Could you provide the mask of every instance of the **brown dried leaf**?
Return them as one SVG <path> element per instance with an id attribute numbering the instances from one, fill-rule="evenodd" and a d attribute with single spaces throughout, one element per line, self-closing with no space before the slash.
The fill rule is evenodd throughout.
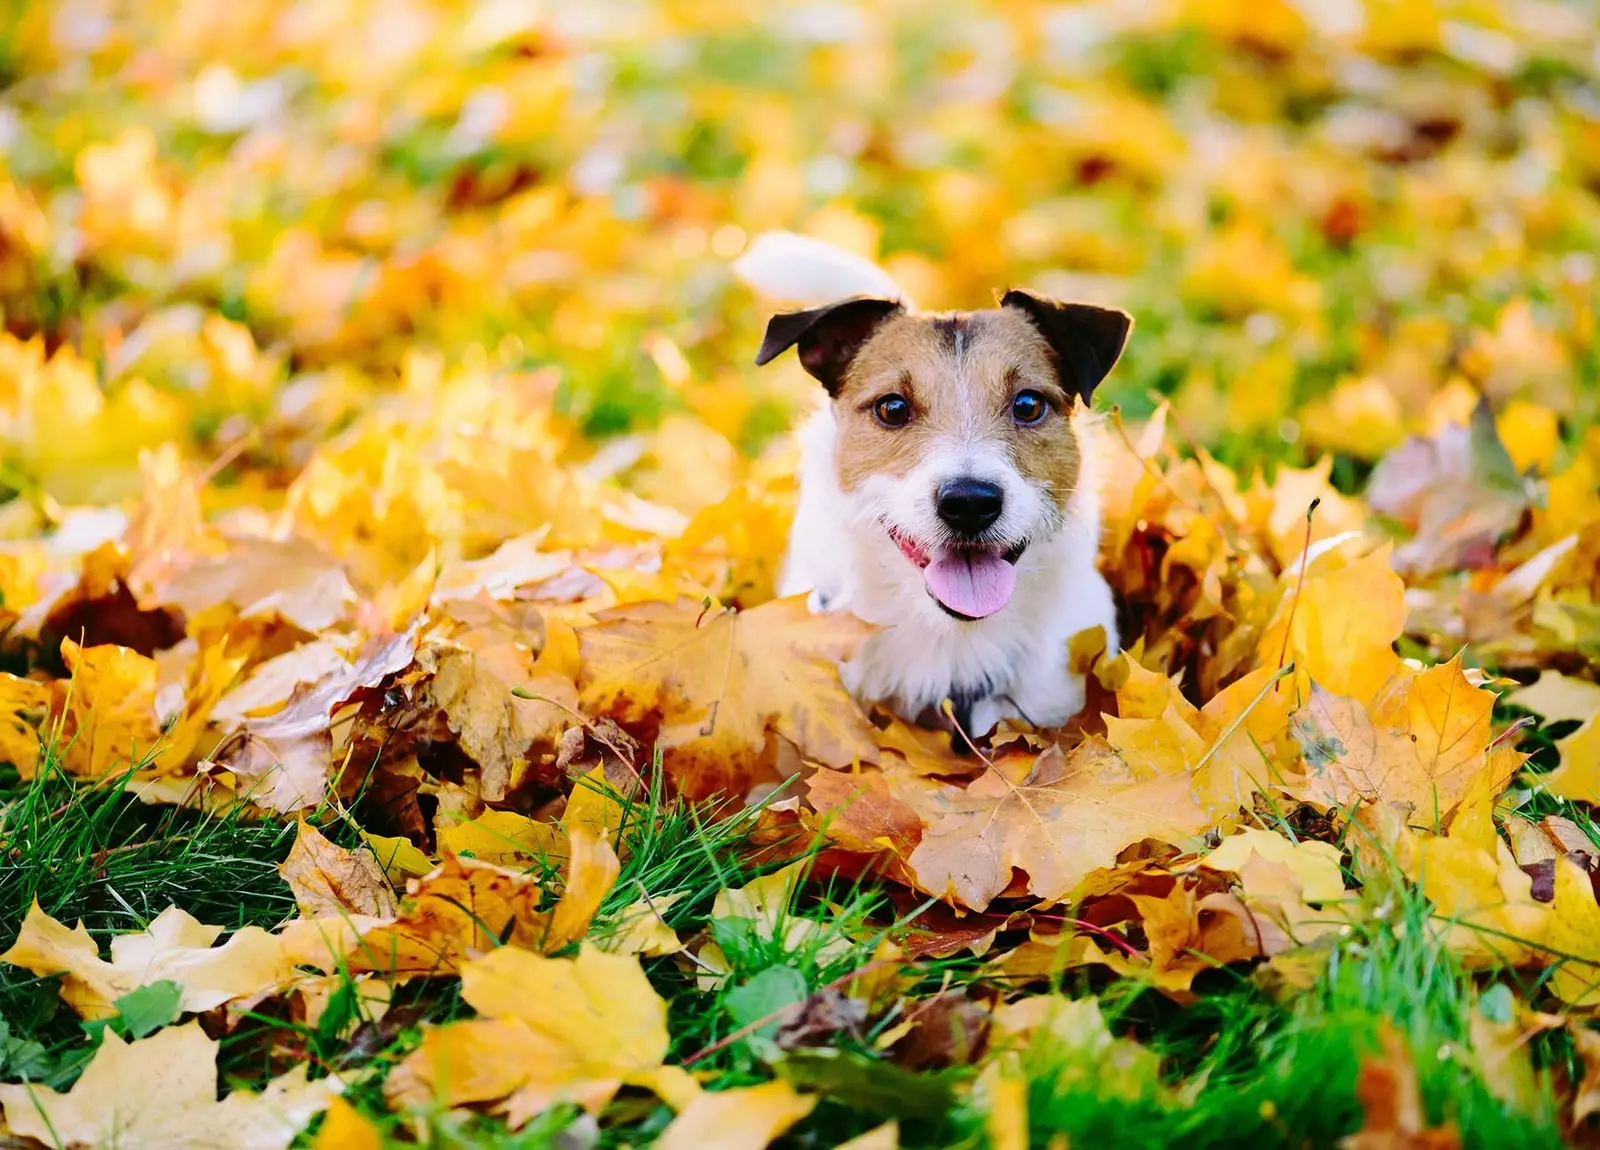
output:
<path id="1" fill-rule="evenodd" d="M 1191 778 L 1185 773 L 1147 775 L 1134 770 L 1103 741 L 1090 739 L 1067 756 L 1054 748 L 1039 755 L 1003 757 L 965 788 L 921 779 L 890 780 L 896 796 L 918 813 L 926 830 L 907 862 L 923 889 L 980 910 L 1011 884 L 1013 868 L 1026 873 L 1028 892 L 1045 901 L 1059 900 L 1096 867 L 1111 865 L 1126 844 L 1147 836 L 1177 843 L 1203 830 L 1211 820 L 1193 797 Z"/>
<path id="2" fill-rule="evenodd" d="M 680 791 L 690 798 L 702 798 L 719 791 L 741 792 L 751 779 L 770 732 L 776 732 L 797 745 L 806 757 L 837 768 L 874 756 L 876 743 L 859 709 L 840 685 L 836 666 L 871 632 L 870 626 L 842 613 L 809 615 L 802 597 L 774 601 L 745 612 L 710 612 L 695 600 L 643 603 L 600 613 L 596 625 L 579 630 L 583 664 L 578 687 L 585 710 L 629 723 L 659 721 L 666 767 Z"/>
<path id="3" fill-rule="evenodd" d="M 342 848 L 332 843 L 316 828 L 300 819 L 294 846 L 278 870 L 293 891 L 302 915 L 310 918 L 347 914 L 386 917 L 396 913 L 397 901 L 383 870 L 370 850 Z"/>

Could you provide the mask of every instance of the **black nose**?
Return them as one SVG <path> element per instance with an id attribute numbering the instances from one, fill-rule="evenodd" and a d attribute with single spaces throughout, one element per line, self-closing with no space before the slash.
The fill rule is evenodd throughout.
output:
<path id="1" fill-rule="evenodd" d="M 1003 504 L 1001 487 L 993 483 L 970 478 L 956 478 L 941 484 L 937 492 L 937 510 L 940 517 L 954 532 L 969 537 L 979 536 L 999 519 Z"/>

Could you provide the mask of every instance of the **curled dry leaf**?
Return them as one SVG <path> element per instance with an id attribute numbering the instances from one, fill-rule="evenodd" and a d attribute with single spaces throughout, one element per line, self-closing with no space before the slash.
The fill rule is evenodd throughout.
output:
<path id="1" fill-rule="evenodd" d="M 556 952 L 583 936 L 621 868 L 615 854 L 603 839 L 592 839 L 580 833 L 571 839 L 571 861 L 563 897 L 550 910 L 540 910 L 545 891 L 535 877 L 489 863 L 450 855 L 431 873 L 410 883 L 398 915 L 387 921 L 367 918 L 305 919 L 285 928 L 293 950 L 307 963 L 331 970 L 341 961 L 352 971 L 371 971 L 391 975 L 442 975 L 457 972 L 466 960 L 504 945 L 538 951 Z"/>
<path id="2" fill-rule="evenodd" d="M 317 829 L 302 819 L 298 825 L 295 842 L 279 871 L 294 893 L 302 915 L 310 918 L 348 914 L 381 917 L 393 915 L 397 909 L 394 891 L 372 851 L 364 848 L 352 849 L 335 846 Z"/>
<path id="3" fill-rule="evenodd" d="M 418 648 L 415 665 L 397 691 L 405 697 L 400 705 L 403 721 L 396 724 L 409 739 L 454 744 L 477 768 L 477 789 L 484 801 L 504 800 L 522 763 L 536 743 L 553 748 L 565 728 L 572 722 L 577 698 L 570 680 L 538 668 L 532 650 L 510 637 L 479 631 L 448 642 L 431 639 Z M 537 698 L 522 697 L 513 690 L 541 695 Z"/>
<path id="4" fill-rule="evenodd" d="M 165 980 L 181 986 L 180 1011 L 199 1012 L 291 981 L 295 964 L 280 940 L 257 927 L 242 927 L 220 946 L 214 944 L 224 928 L 203 925 L 178 907 L 168 907 L 143 932 L 118 936 L 111 941 L 109 961 L 99 957 L 99 948 L 81 923 L 71 929 L 47 915 L 35 902 L 25 919 L 16 941 L 0 960 L 25 968 L 40 976 L 64 974 L 59 993 L 83 1018 L 96 1019 L 114 1016 L 116 1000 L 141 987 Z"/>
<path id="5" fill-rule="evenodd" d="M 1395 519 L 1415 535 L 1395 552 L 1396 567 L 1413 576 L 1492 566 L 1500 538 L 1516 526 L 1530 506 L 1529 493 L 1498 434 L 1494 413 L 1487 398 L 1481 396 L 1468 425 L 1451 424 L 1430 439 L 1412 437 L 1389 453 L 1375 468 L 1366 491 L 1372 509 Z"/>
<path id="6" fill-rule="evenodd" d="M 158 667 L 154 660 L 125 647 L 107 645 L 83 647 L 69 639 L 61 641 L 61 655 L 72 677 L 57 705 L 64 715 L 63 742 L 67 770 L 86 777 L 98 779 L 119 766 L 125 769 L 139 765 L 157 752 L 163 735 L 155 701 Z"/>
<path id="7" fill-rule="evenodd" d="M 306 809 L 321 801 L 333 772 L 331 715 L 358 691 L 372 686 L 412 662 L 415 640 L 409 633 L 376 638 L 367 642 L 334 673 L 296 688 L 283 709 L 265 718 L 245 720 L 236 736 L 217 751 L 218 763 L 234 775 L 237 793 L 262 807 L 282 813 Z"/>
<path id="8" fill-rule="evenodd" d="M 109 1029 L 88 1068 L 68 1092 L 59 1093 L 33 1085 L 0 1085 L 0 1106 L 12 1133 L 52 1146 L 114 1146 L 124 1150 L 285 1150 L 305 1126 L 339 1094 L 343 1085 L 334 1077 L 309 1082 L 304 1064 L 269 1082 L 259 1095 L 236 1090 L 218 1102 L 217 1042 L 206 1036 L 196 1021 L 162 1030 L 146 1039 L 128 1042 Z"/>

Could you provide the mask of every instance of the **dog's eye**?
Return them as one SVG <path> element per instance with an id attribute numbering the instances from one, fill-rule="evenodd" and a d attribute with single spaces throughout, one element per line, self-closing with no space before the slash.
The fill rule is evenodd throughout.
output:
<path id="1" fill-rule="evenodd" d="M 893 428 L 902 427 L 908 423 L 911 417 L 911 407 L 909 402 L 900 394 L 889 394 L 876 400 L 873 406 L 873 411 L 878 421 L 886 427 Z"/>
<path id="2" fill-rule="evenodd" d="M 1048 412 L 1048 406 L 1043 396 L 1035 390 L 1025 390 L 1018 393 L 1012 401 L 1012 416 L 1018 424 L 1031 425 L 1040 422 Z"/>

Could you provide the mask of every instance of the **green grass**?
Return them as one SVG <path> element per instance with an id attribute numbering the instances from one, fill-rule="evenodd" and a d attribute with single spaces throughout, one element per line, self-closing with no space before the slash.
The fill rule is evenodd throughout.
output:
<path id="1" fill-rule="evenodd" d="M 1149 1075 L 1117 1071 L 1084 1042 L 1038 1039 L 1020 1052 L 1032 1146 L 1068 1145 L 1331 1146 L 1362 1125 L 1355 1081 L 1363 1058 L 1378 1052 L 1381 1027 L 1392 1025 L 1413 1051 L 1430 1120 L 1454 1122 L 1466 1146 L 1561 1146 L 1550 1077 L 1578 1069 L 1564 1037 L 1541 1038 L 1532 1048 L 1541 1069 L 1516 1111 L 1500 1102 L 1479 1071 L 1468 1028 L 1473 1009 L 1498 1018 L 1512 1000 L 1490 980 L 1464 972 L 1429 936 L 1427 902 L 1393 877 L 1371 876 L 1363 894 L 1374 914 L 1335 938 L 1324 971 L 1308 991 L 1274 995 L 1259 974 L 1225 967 L 1197 979 L 1198 1002 L 1180 1007 L 1152 988 L 1092 968 L 1026 991 L 1098 996 L 1112 1033 L 1136 1039 L 1149 1052 Z M 597 938 L 619 928 L 621 911 L 643 898 L 668 906 L 666 919 L 683 937 L 713 940 L 725 955 L 725 978 L 712 990 L 699 985 L 707 966 L 680 958 L 647 960 L 646 968 L 670 1009 L 671 1062 L 690 1062 L 710 1089 L 729 1088 L 781 1076 L 822 1097 L 817 1109 L 780 1144 L 824 1149 L 895 1117 L 905 1147 L 986 1146 L 986 1105 L 971 1064 L 904 1070 L 880 1049 L 880 1041 L 921 1001 L 943 989 L 993 1003 L 1025 988 L 995 983 L 972 955 L 922 964 L 902 1005 L 807 1048 L 781 1049 L 775 1034 L 784 1009 L 863 968 L 900 918 L 876 885 L 807 881 L 796 890 L 775 931 L 744 919 L 711 919 L 716 895 L 773 869 L 750 863 L 757 812 L 731 809 L 716 817 L 666 805 L 657 793 L 629 808 L 622 832 L 624 867 L 591 932 Z M 33 899 L 58 919 L 84 919 L 98 940 L 141 927 L 172 902 L 208 922 L 270 926 L 293 914 L 293 902 L 274 869 L 293 839 L 292 824 L 145 807 L 123 790 L 74 788 L 50 764 L 33 782 L 0 779 L 0 941 L 7 944 Z M 285 1053 L 341 1072 L 352 1085 L 347 1097 L 400 1143 L 416 1131 L 424 1147 L 496 1148 L 647 1145 L 672 1118 L 669 1108 L 644 1091 L 625 1090 L 600 1121 L 559 1107 L 514 1134 L 493 1118 L 440 1112 L 396 1117 L 382 1100 L 383 1077 L 418 1041 L 423 1027 L 470 1015 L 450 979 L 403 986 L 381 1025 L 368 1021 L 349 981 L 316 1027 L 297 1025 L 269 1006 L 244 1020 L 223 1043 L 222 1070 L 235 1084 L 260 1084 Z M 68 1085 L 93 1052 L 97 1034 L 56 1001 L 54 982 L 0 967 L 0 1079 Z M 134 1034 L 166 1021 L 158 992 L 122 1004 L 112 1026 Z"/>

